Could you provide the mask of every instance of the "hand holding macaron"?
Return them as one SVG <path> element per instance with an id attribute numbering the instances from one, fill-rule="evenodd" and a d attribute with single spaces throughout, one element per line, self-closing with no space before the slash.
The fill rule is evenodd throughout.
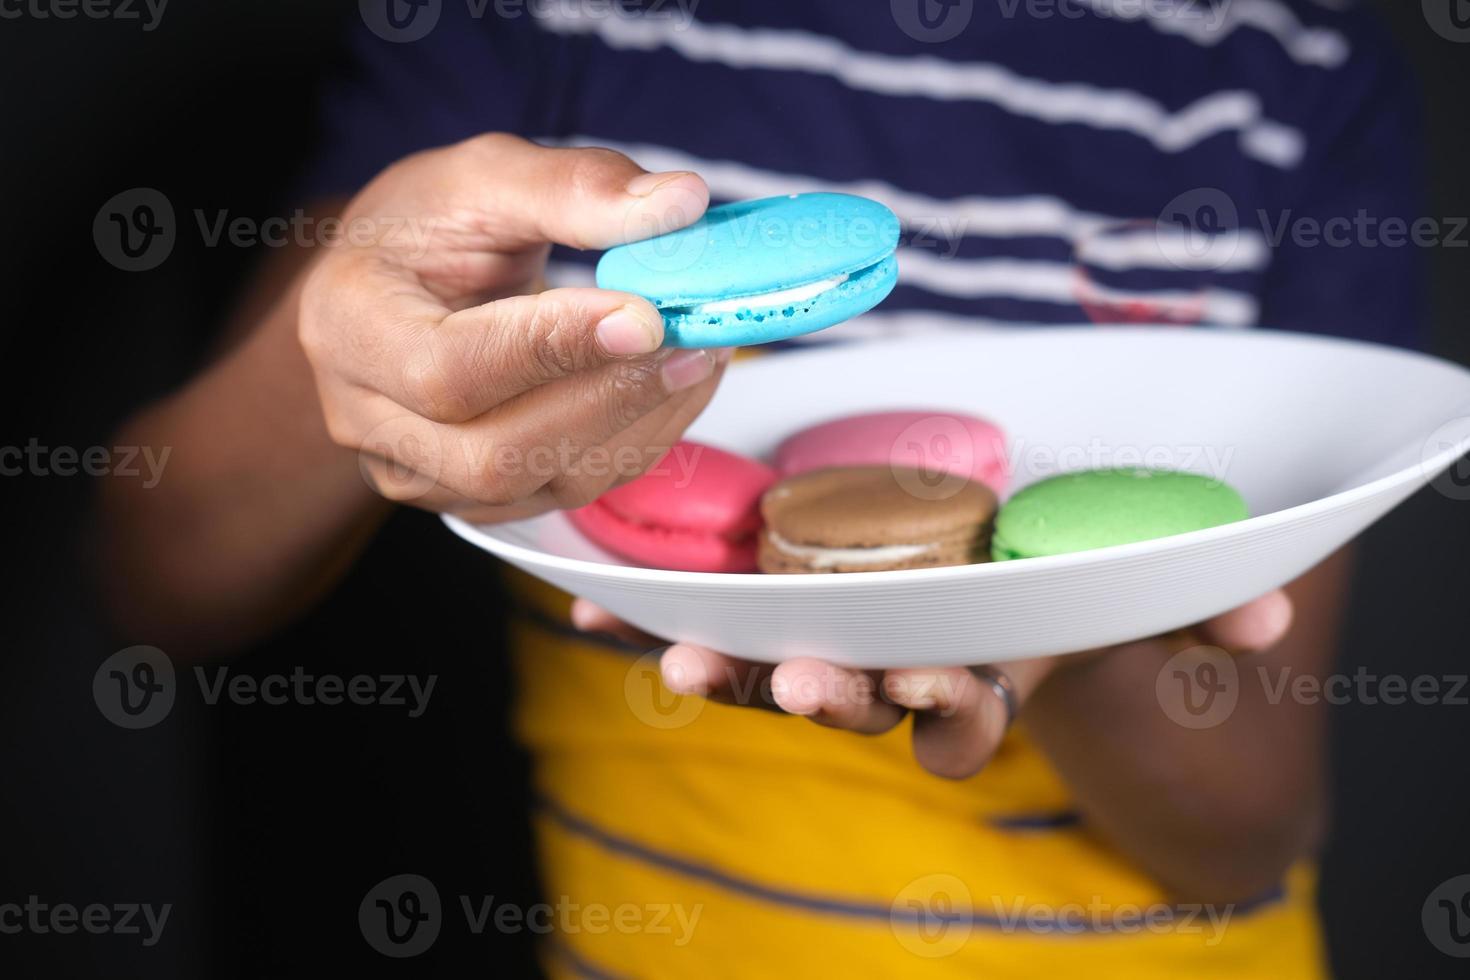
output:
<path id="1" fill-rule="evenodd" d="M 637 474 L 591 463 L 636 454 L 645 468 L 672 444 L 710 399 L 725 359 L 723 352 L 667 348 L 663 317 L 648 301 L 632 293 L 583 288 L 545 290 L 543 276 L 550 243 L 601 250 L 698 222 L 709 200 L 703 180 L 691 173 L 648 174 L 625 156 L 605 149 L 548 149 L 509 135 L 492 134 L 406 158 L 380 174 L 345 208 L 344 225 L 378 230 L 374 240 L 323 250 L 300 292 L 299 337 L 313 373 L 326 426 L 333 441 L 356 452 L 363 474 L 382 496 L 490 524 L 586 503 L 620 480 Z"/>
<path id="2" fill-rule="evenodd" d="M 697 174 L 650 174 L 610 149 L 549 149 L 509 135 L 491 134 L 407 158 L 380 174 L 348 206 L 342 218 L 349 227 L 382 227 L 373 241 L 327 251 L 305 283 L 300 300 L 299 330 L 332 441 L 357 451 L 364 476 L 383 496 L 493 524 L 587 503 L 632 473 L 579 464 L 589 453 L 620 458 L 628 447 L 645 450 L 644 468 L 673 443 L 708 401 L 731 347 L 791 337 L 833 325 L 874 307 L 895 287 L 899 220 L 883 205 L 847 194 L 804 194 L 724 205 L 706 213 L 709 191 Z M 543 289 L 544 262 L 551 244 L 603 250 L 595 289 Z"/>

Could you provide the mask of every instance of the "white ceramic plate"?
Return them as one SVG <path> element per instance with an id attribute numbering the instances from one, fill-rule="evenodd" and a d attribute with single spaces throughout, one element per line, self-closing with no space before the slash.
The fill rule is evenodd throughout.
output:
<path id="1" fill-rule="evenodd" d="M 1255 516 L 1245 522 L 1169 538 L 1073 555 L 949 568 L 811 576 L 722 575 L 630 567 L 583 539 L 560 514 L 481 528 L 446 518 L 460 536 L 568 592 L 587 597 L 650 633 L 773 663 L 803 654 L 864 667 L 981 663 L 1084 650 L 1172 630 L 1217 614 L 1295 579 L 1470 451 L 1470 371 L 1439 360 L 1383 347 L 1285 333 L 1089 327 L 987 331 L 918 341 L 876 342 L 789 353 L 736 365 L 689 438 L 765 457 L 786 434 L 840 415 L 889 408 L 939 408 L 978 414 L 999 422 L 1012 437 L 1013 482 L 1017 487 L 1062 470 L 1140 463 L 1195 471 L 1224 479 L 1242 492 Z"/>

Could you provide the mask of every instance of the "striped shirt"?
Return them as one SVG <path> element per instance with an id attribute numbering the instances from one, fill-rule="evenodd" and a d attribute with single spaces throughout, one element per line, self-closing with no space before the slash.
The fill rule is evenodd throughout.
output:
<path id="1" fill-rule="evenodd" d="M 608 0 L 412 0 L 382 0 L 391 9 L 417 12 L 398 33 L 383 23 L 361 33 L 359 72 L 331 91 L 327 101 L 326 149 L 311 178 L 313 191 L 349 192 L 394 158 L 486 131 L 509 131 L 550 143 L 611 146 L 652 170 L 691 169 L 705 176 L 717 201 L 831 188 L 863 194 L 888 203 L 905 223 L 899 288 L 877 314 L 819 339 L 987 323 L 1050 323 L 1140 319 L 1280 328 L 1413 345 L 1417 342 L 1423 306 L 1414 248 L 1382 231 L 1417 215 L 1419 183 L 1411 81 L 1367 17 L 1330 3 L 1241 0 L 949 0 L 751 2 L 631 0 L 625 12 Z M 553 281 L 585 283 L 595 256 L 557 250 Z M 1354 225 L 1328 243 L 1321 229 Z"/>
<path id="2" fill-rule="evenodd" d="M 1390 223 L 1414 218 L 1419 188 L 1411 82 L 1370 19 L 1345 0 L 628 0 L 375 0 L 365 2 L 353 67 L 326 93 L 324 149 L 306 184 L 315 194 L 347 195 L 399 156 L 487 131 L 509 131 L 552 144 L 613 146 L 651 170 L 696 170 L 719 202 L 813 190 L 844 190 L 884 201 L 903 221 L 899 287 L 877 311 L 801 342 L 1015 324 L 1134 321 L 1281 328 L 1409 345 L 1417 343 L 1422 301 L 1414 247 L 1389 244 Z M 548 893 L 584 908 L 661 908 L 663 929 L 561 928 L 547 965 L 558 976 L 900 975 L 1295 978 L 1323 971 L 1309 867 L 1296 868 L 1277 890 L 1226 910 L 1181 910 L 1079 818 L 1066 787 L 1018 728 L 980 779 L 946 784 L 917 770 L 903 730 L 866 740 L 762 712 L 680 702 L 635 652 L 569 630 L 565 597 L 518 580 L 526 614 L 514 627 L 521 700 L 515 727 L 535 758 L 540 852 Z M 594 255 L 555 249 L 550 279 L 588 283 Z M 1148 910 L 1164 927 L 1139 926 L 1131 910 Z"/>

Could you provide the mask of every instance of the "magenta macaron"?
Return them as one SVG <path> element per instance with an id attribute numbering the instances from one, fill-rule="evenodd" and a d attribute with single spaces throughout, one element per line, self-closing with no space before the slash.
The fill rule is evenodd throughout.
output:
<path id="1" fill-rule="evenodd" d="M 643 476 L 604 494 L 592 504 L 569 513 L 569 519 L 589 539 L 611 553 L 646 566 L 674 570 L 708 572 L 753 572 L 757 569 L 756 552 L 761 520 L 759 506 L 762 495 L 777 481 L 777 474 L 767 464 L 720 449 L 686 440 L 680 442 Z"/>
<path id="2" fill-rule="evenodd" d="M 999 494 L 1004 492 L 1009 476 L 1005 437 L 1001 428 L 983 419 L 949 411 L 910 410 L 881 412 L 842 417 L 801 430 L 781 443 L 775 454 L 775 467 L 783 478 L 824 468 L 881 465 L 942 475 L 954 474 L 983 484 Z"/>

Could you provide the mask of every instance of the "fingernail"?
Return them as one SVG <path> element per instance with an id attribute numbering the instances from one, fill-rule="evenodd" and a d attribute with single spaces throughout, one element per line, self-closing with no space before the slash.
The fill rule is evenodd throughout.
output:
<path id="1" fill-rule="evenodd" d="M 683 656 L 671 645 L 651 651 L 660 656 L 660 671 L 663 684 L 672 692 L 678 694 L 701 696 L 707 694 L 709 688 L 708 681 L 697 658 Z"/>
<path id="2" fill-rule="evenodd" d="M 662 377 L 666 390 L 671 393 L 677 392 L 698 384 L 712 376 L 716 363 L 708 350 L 686 350 L 676 352 L 665 361 L 662 368 Z"/>
<path id="3" fill-rule="evenodd" d="M 670 172 L 641 174 L 630 181 L 626 188 L 627 193 L 635 197 L 646 197 L 650 196 L 663 186 L 689 174 L 687 170 Z"/>
<path id="4" fill-rule="evenodd" d="M 797 692 L 793 691 L 790 685 L 783 683 L 779 680 L 773 679 L 770 686 L 771 698 L 779 708 L 789 714 L 805 717 L 815 714 L 821 706 L 819 700 L 802 698 Z"/>
<path id="5" fill-rule="evenodd" d="M 734 348 L 721 348 L 714 351 L 714 355 L 717 363 L 722 366 L 728 364 L 733 356 Z"/>
<path id="6" fill-rule="evenodd" d="M 595 327 L 595 335 L 598 343 L 607 354 L 615 356 L 625 356 L 649 353 L 658 348 L 662 340 L 661 331 L 648 321 L 642 313 L 632 307 L 625 306 L 604 317 Z"/>
<path id="7" fill-rule="evenodd" d="M 885 678 L 882 690 L 884 696 L 889 702 L 907 710 L 916 711 L 932 710 L 937 705 L 937 700 L 932 694 L 923 690 L 921 685 L 917 684 L 914 678 L 906 676 L 890 676 Z"/>

